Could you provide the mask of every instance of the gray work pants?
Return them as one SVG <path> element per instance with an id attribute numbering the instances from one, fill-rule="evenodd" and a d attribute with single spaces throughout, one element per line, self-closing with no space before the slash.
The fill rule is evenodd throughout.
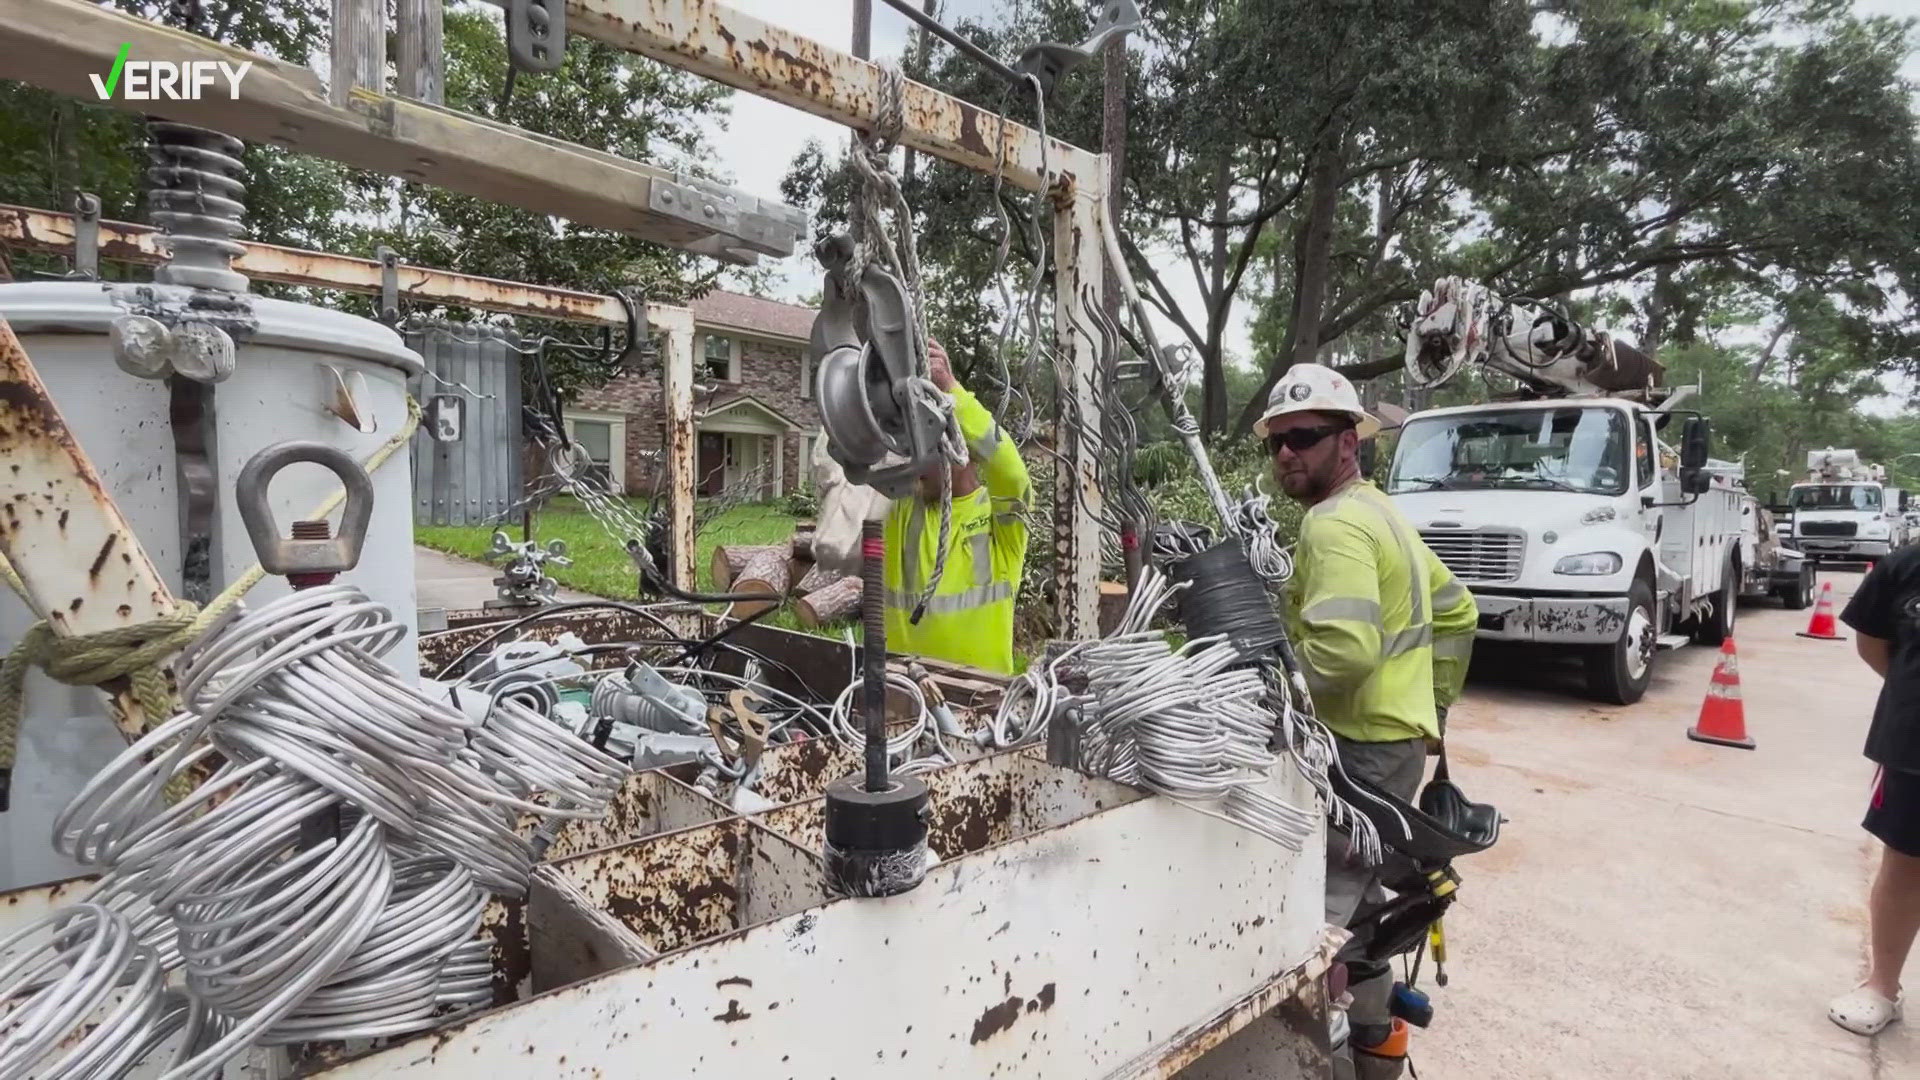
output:
<path id="1" fill-rule="evenodd" d="M 1335 740 L 1347 775 L 1361 778 L 1406 801 L 1413 802 L 1423 776 L 1427 751 L 1426 741 L 1420 738 L 1382 743 L 1357 742 L 1335 735 Z M 1377 871 L 1350 855 L 1348 835 L 1343 831 L 1328 832 L 1326 888 L 1326 921 L 1344 929 L 1363 901 L 1383 902 L 1387 893 L 1379 886 Z M 1348 988 L 1354 999 L 1347 1011 L 1350 1022 L 1357 1024 L 1380 1024 L 1390 1022 L 1391 973 Z"/>

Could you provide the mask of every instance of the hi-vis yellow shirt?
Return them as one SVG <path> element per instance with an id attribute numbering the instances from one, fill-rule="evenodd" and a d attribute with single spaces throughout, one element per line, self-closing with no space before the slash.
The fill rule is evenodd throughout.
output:
<path id="1" fill-rule="evenodd" d="M 1440 735 L 1435 707 L 1452 705 L 1462 687 L 1478 620 L 1472 596 L 1430 550 L 1384 494 L 1371 484 L 1358 480 L 1307 511 L 1295 551 L 1295 571 L 1288 590 L 1288 624 L 1320 719 L 1334 733 L 1359 742 L 1385 742 Z"/>
<path id="2" fill-rule="evenodd" d="M 894 500 L 885 521 L 886 634 L 889 651 L 923 655 L 999 673 L 1013 673 L 1014 604 L 1023 571 L 1029 532 L 1024 516 L 1032 492 L 1028 470 L 1011 438 L 1006 437 L 985 407 L 966 389 L 950 390 L 958 420 L 983 486 L 953 500 L 948 555 L 942 578 L 918 626 L 909 621 L 932 574 L 940 531 L 940 508 L 917 497 Z"/>

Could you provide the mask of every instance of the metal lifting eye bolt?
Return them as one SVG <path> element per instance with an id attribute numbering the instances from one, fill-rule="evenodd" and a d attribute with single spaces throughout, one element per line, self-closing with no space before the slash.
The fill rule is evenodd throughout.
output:
<path id="1" fill-rule="evenodd" d="M 371 479 L 363 467 L 345 451 L 319 442 L 292 441 L 271 445 L 249 459 L 236 482 L 236 500 L 240 514 L 261 565 L 267 572 L 286 576 L 296 588 L 328 583 L 337 574 L 352 569 L 360 559 L 371 517 L 373 494 Z M 320 464 L 339 477 L 347 493 L 338 537 L 332 536 L 330 523 L 324 520 L 302 520 L 292 523 L 291 536 L 281 537 L 267 497 L 271 480 L 282 468 L 297 462 Z"/>

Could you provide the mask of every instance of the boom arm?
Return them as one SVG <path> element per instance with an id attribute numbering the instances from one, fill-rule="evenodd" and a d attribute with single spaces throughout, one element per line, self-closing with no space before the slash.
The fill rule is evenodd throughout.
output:
<path id="1" fill-rule="evenodd" d="M 1575 396 L 1595 396 L 1618 391 L 1648 389 L 1658 384 L 1664 368 L 1638 349 L 1615 342 L 1609 334 L 1585 326 L 1545 303 L 1524 298 L 1502 298 L 1477 282 L 1459 278 L 1443 278 L 1423 294 L 1407 329 L 1405 363 L 1411 385 L 1429 389 L 1446 383 L 1472 363 L 1509 375 L 1537 391 Z"/>

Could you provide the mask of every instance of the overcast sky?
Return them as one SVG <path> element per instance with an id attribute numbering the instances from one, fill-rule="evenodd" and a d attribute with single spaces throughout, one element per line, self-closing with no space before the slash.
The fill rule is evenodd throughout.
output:
<path id="1" fill-rule="evenodd" d="M 755 194 L 775 198 L 788 165 L 810 138 L 818 138 L 833 149 L 845 145 L 846 128 L 752 94 L 735 92 L 728 130 L 712 132 L 713 166 L 732 175 L 733 183 Z M 850 49 L 852 0 L 729 0 L 732 7 L 840 49 Z M 901 57 L 912 23 L 879 0 L 874 0 L 872 52 L 876 58 Z M 803 253 L 776 263 L 776 292 L 785 299 L 799 299 L 817 291 L 819 270 L 810 254 Z M 950 23 L 967 16 L 983 17 L 1002 5 L 996 0 L 943 0 L 943 19 Z M 1920 0 L 1854 0 L 1861 12 L 1920 18 Z M 1240 304 L 1240 321 L 1225 337 L 1228 353 L 1242 359 L 1248 358 L 1249 338 L 1246 320 L 1252 306 Z M 1167 275 L 1184 308 L 1197 308 L 1198 293 L 1189 274 Z M 1908 59 L 1908 77 L 1920 82 L 1920 54 Z M 1152 18 L 1153 0 L 1143 0 L 1142 6 Z"/>

